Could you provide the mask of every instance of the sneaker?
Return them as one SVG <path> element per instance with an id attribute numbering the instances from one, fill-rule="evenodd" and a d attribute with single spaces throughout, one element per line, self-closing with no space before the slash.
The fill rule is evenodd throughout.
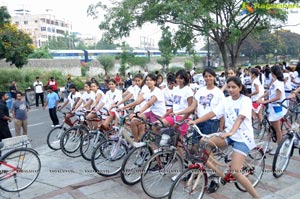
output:
<path id="1" fill-rule="evenodd" d="M 171 180 L 174 182 L 180 174 L 181 173 L 176 174 L 175 176 L 171 177 Z"/>
<path id="2" fill-rule="evenodd" d="M 270 153 L 273 148 L 270 144 L 266 152 L 266 153 Z"/>
<path id="3" fill-rule="evenodd" d="M 51 127 L 55 127 L 55 125 L 51 125 Z"/>
<path id="4" fill-rule="evenodd" d="M 271 150 L 270 150 L 269 154 L 271 155 L 275 155 L 276 151 L 276 147 L 274 148 Z"/>
<path id="5" fill-rule="evenodd" d="M 207 193 L 213 193 L 217 191 L 219 187 L 219 183 L 218 183 L 213 180 L 212 180 L 207 190 Z"/>
<path id="6" fill-rule="evenodd" d="M 60 127 L 62 125 L 57 124 L 59 125 L 55 125 L 54 127 Z"/>

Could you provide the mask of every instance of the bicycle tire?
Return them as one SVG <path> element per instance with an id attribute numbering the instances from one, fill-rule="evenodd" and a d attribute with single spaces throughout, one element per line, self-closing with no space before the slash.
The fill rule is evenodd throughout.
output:
<path id="1" fill-rule="evenodd" d="M 81 141 L 83 136 L 88 133 L 88 131 L 85 126 L 74 126 L 65 131 L 61 137 L 60 142 L 60 146 L 62 151 L 66 156 L 74 158 L 82 156 L 81 155 L 79 150 Z"/>
<path id="2" fill-rule="evenodd" d="M 144 191 L 147 195 L 153 198 L 163 198 L 168 196 L 171 187 L 173 183 L 172 176 L 173 178 L 183 172 L 184 167 L 182 158 L 180 156 L 175 150 L 164 150 L 154 154 L 147 162 L 144 168 L 144 172 L 141 175 L 141 184 Z M 157 164 L 157 160 L 160 160 L 160 169 L 155 171 L 151 171 Z M 153 178 L 158 177 L 157 180 Z"/>
<path id="3" fill-rule="evenodd" d="M 23 191 L 35 182 L 40 173 L 41 167 L 41 162 L 37 152 L 30 148 L 17 148 L 5 154 L 0 160 L 1 164 L 0 165 L 0 169 L 2 172 L 0 173 L 0 189 L 1 189 L 7 192 L 16 192 Z M 16 172 L 10 167 L 5 166 L 3 163 L 7 164 L 19 169 Z M 1 179 L 5 178 L 2 182 L 1 180 Z"/>
<path id="4" fill-rule="evenodd" d="M 121 170 L 122 163 L 127 154 L 127 147 L 123 144 L 118 145 L 118 141 L 112 140 L 105 140 L 97 146 L 93 152 L 91 157 L 91 161 L 92 167 L 96 173 L 102 176 L 108 177 L 113 176 L 119 173 Z"/>
<path id="5" fill-rule="evenodd" d="M 188 169 L 179 175 L 172 185 L 170 189 L 170 193 L 168 197 L 170 199 L 199 199 L 203 198 L 208 181 L 207 175 L 205 171 L 205 170 L 198 168 L 194 168 L 192 169 Z M 197 186 L 195 187 L 194 188 L 196 182 Z"/>
<path id="6" fill-rule="evenodd" d="M 50 130 L 50 131 L 47 136 L 47 144 L 49 148 L 53 150 L 57 150 L 61 149 L 60 144 L 60 139 L 62 135 L 65 131 L 67 129 L 64 129 L 61 125 L 60 127 L 56 127 Z"/>
<path id="7" fill-rule="evenodd" d="M 100 132 L 99 136 L 97 140 L 95 140 L 97 137 L 97 132 L 91 132 L 87 134 L 83 136 L 83 137 L 80 144 L 80 153 L 83 158 L 88 161 L 91 161 L 91 157 L 94 150 L 98 144 L 105 140 L 106 140 L 104 135 L 101 133 Z"/>
<path id="8" fill-rule="evenodd" d="M 145 146 L 137 148 L 135 148 L 129 152 L 129 153 L 122 163 L 121 172 L 121 178 L 124 184 L 131 185 L 133 185 L 139 182 L 141 177 L 141 174 L 145 165 L 147 160 L 151 157 L 153 153 L 150 147 L 151 146 Z"/>
<path id="9" fill-rule="evenodd" d="M 278 146 L 275 153 L 272 165 L 272 172 L 274 177 L 277 178 L 281 177 L 286 169 L 289 163 L 293 146 L 291 147 L 290 147 L 292 139 L 292 136 L 290 135 L 284 137 Z M 282 165 L 279 163 L 283 163 Z M 283 160 L 280 159 L 283 158 Z M 285 150 L 287 151 L 284 151 Z"/>
<path id="10" fill-rule="evenodd" d="M 265 168 L 265 157 L 264 153 L 262 149 L 258 147 L 255 147 L 255 148 L 251 150 L 249 154 L 247 156 L 244 162 L 242 169 L 243 174 L 246 176 L 251 183 L 254 188 L 258 183 L 259 183 L 262 178 Z M 246 192 L 246 190 L 242 185 L 237 182 L 234 182 L 235 186 L 241 191 Z"/>

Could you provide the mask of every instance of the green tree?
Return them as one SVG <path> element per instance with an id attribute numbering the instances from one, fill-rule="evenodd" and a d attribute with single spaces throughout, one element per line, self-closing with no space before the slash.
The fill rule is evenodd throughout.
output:
<path id="1" fill-rule="evenodd" d="M 31 39 L 28 34 L 27 34 L 22 31 L 18 30 L 17 26 L 10 23 L 10 16 L 6 8 L 7 7 L 0 7 L 0 59 L 5 59 L 7 63 L 8 62 L 12 62 L 10 63 L 13 64 L 18 68 L 22 68 L 23 66 L 24 65 L 28 63 L 28 56 L 33 52 L 34 48 L 33 43 Z"/>
<path id="2" fill-rule="evenodd" d="M 53 58 L 49 52 L 48 48 L 46 47 L 41 47 L 43 48 L 35 49 L 33 53 L 29 55 L 29 58 L 32 59 L 51 59 Z"/>
<path id="3" fill-rule="evenodd" d="M 185 60 L 184 63 L 184 68 L 188 71 L 190 71 L 191 70 L 193 66 L 193 62 L 190 60 Z"/>
<path id="4" fill-rule="evenodd" d="M 252 31 L 259 31 L 263 29 L 269 29 L 274 19 L 278 21 L 285 21 L 287 18 L 287 11 L 283 9 L 277 9 L 255 8 L 255 10 L 246 10 L 247 3 L 240 0 L 222 0 L 210 1 L 206 0 L 174 1 L 123 0 L 116 2 L 110 6 L 99 3 L 89 6 L 88 11 L 88 15 L 96 16 L 100 13 L 103 14 L 102 10 L 99 13 L 98 8 L 104 9 L 104 14 L 105 20 L 98 26 L 102 30 L 106 30 L 105 37 L 111 40 L 115 38 L 120 38 L 129 36 L 131 30 L 137 27 L 142 27 L 146 22 L 156 23 L 161 26 L 169 23 L 178 25 L 173 39 L 178 47 L 185 47 L 189 50 L 193 45 L 199 35 L 207 36 L 212 40 L 216 42 L 221 52 L 225 68 L 228 69 L 229 65 L 235 67 L 240 53 L 240 49 L 243 42 Z M 270 4 L 275 3 L 275 0 L 254 0 L 250 3 Z"/>
<path id="5" fill-rule="evenodd" d="M 169 27 L 162 26 L 164 27 L 160 28 L 162 29 L 162 36 L 158 44 L 159 45 L 159 49 L 161 52 L 161 56 L 162 58 L 157 61 L 158 63 L 162 65 L 163 69 L 164 73 L 166 69 L 168 70 L 169 65 L 172 58 L 172 51 L 173 53 L 175 48 L 172 42 L 172 35 L 170 31 L 169 32 Z"/>
<path id="6" fill-rule="evenodd" d="M 102 56 L 98 56 L 97 59 L 103 67 L 104 71 L 105 71 L 105 75 L 107 75 L 109 71 L 113 69 L 115 62 L 115 58 L 114 56 L 104 55 Z"/>
<path id="7" fill-rule="evenodd" d="M 143 69 L 145 69 L 147 64 L 148 62 L 149 64 L 149 59 L 146 57 L 129 57 L 128 62 L 129 65 L 132 66 L 139 66 Z"/>
<path id="8" fill-rule="evenodd" d="M 102 50 L 102 49 L 105 50 L 110 50 L 115 49 L 117 48 L 117 44 L 116 46 L 113 42 L 106 40 L 104 39 L 106 38 L 103 38 L 99 41 L 98 41 L 95 47 L 95 49 Z"/>

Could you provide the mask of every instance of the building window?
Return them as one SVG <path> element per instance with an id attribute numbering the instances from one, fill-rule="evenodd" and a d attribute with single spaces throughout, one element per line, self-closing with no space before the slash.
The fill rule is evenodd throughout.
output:
<path id="1" fill-rule="evenodd" d="M 24 21 L 25 26 L 27 23 L 28 25 L 28 21 Z"/>
<path id="2" fill-rule="evenodd" d="M 46 31 L 46 27 L 41 27 L 41 31 Z"/>

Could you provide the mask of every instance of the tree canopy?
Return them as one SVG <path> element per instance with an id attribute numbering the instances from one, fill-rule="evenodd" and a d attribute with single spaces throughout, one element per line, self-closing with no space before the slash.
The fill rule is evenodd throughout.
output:
<path id="1" fill-rule="evenodd" d="M 16 25 L 10 23 L 10 18 L 11 18 L 8 12 L 6 7 L 0 7 L 0 59 L 4 59 L 19 68 L 28 63 L 28 55 L 32 53 L 34 49 L 33 43 L 31 37 L 30 39 L 29 35 L 19 30 L 18 29 Z"/>
<path id="2" fill-rule="evenodd" d="M 257 32 L 262 30 L 271 28 L 273 21 L 285 21 L 287 18 L 287 10 L 279 8 L 271 8 L 264 6 L 255 6 L 256 4 L 263 5 L 270 5 L 275 3 L 275 0 L 252 0 L 250 4 L 240 0 L 217 0 L 213 1 L 207 0 L 155 0 L 151 1 L 145 0 L 123 0 L 121 1 L 115 1 L 109 5 L 105 5 L 100 2 L 89 6 L 88 13 L 92 16 L 97 17 L 101 10 L 102 15 L 105 10 L 104 21 L 98 26 L 102 30 L 106 30 L 105 37 L 112 40 L 116 38 L 120 38 L 129 36 L 131 31 L 137 27 L 141 27 L 147 22 L 156 23 L 160 26 L 165 26 L 168 24 L 176 24 L 177 28 L 173 34 L 172 39 L 176 45 L 176 48 L 185 48 L 190 51 L 197 40 L 198 36 L 205 36 L 216 42 L 221 52 L 225 68 L 226 69 L 230 66 L 235 67 L 237 59 L 240 53 L 241 45 L 251 32 Z"/>

